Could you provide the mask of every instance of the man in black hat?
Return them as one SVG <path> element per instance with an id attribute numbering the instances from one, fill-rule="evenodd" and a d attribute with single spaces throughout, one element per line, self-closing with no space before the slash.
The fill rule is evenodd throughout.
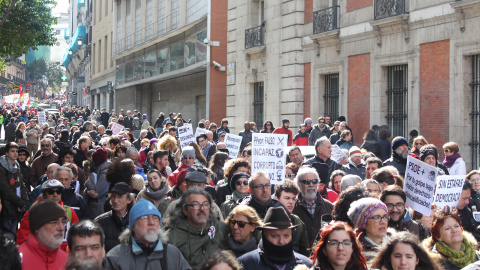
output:
<path id="1" fill-rule="evenodd" d="M 133 205 L 134 198 L 132 194 L 133 191 L 129 185 L 123 182 L 120 182 L 115 184 L 109 194 L 110 202 L 112 206 L 112 210 L 96 217 L 95 221 L 99 223 L 105 234 L 105 249 L 106 253 L 120 243 L 119 236 L 129 225 L 129 211 Z"/>
<path id="2" fill-rule="evenodd" d="M 264 226 L 256 227 L 262 231 L 262 237 L 259 244 L 258 249 L 245 254 L 238 258 L 237 260 L 243 265 L 244 269 L 292 269 L 299 264 L 304 264 L 308 266 L 312 266 L 312 261 L 304 255 L 294 252 L 293 238 L 292 229 L 298 226 L 292 224 L 286 210 L 282 207 L 271 207 L 268 211 L 265 217 Z"/>
<path id="3" fill-rule="evenodd" d="M 282 122 L 282 127 L 276 128 L 273 132 L 273 133 L 278 134 L 284 134 L 288 135 L 288 141 L 287 146 L 291 146 L 293 142 L 293 137 L 292 132 L 289 128 L 290 123 L 288 119 L 283 119 Z"/>

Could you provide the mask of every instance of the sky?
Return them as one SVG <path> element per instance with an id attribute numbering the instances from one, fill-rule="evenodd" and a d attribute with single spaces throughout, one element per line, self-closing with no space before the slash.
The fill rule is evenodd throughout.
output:
<path id="1" fill-rule="evenodd" d="M 56 0 L 57 4 L 57 5 L 52 11 L 53 14 L 58 13 L 68 13 L 69 5 L 69 0 Z"/>

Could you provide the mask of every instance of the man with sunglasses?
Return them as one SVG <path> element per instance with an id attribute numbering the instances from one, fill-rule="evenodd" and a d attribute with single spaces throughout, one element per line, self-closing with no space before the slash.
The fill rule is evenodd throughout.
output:
<path id="1" fill-rule="evenodd" d="M 170 215 L 165 217 L 166 221 L 166 227 L 168 228 L 167 235 L 170 243 L 177 247 L 183 255 L 183 256 L 193 269 L 200 269 L 201 267 L 210 256 L 224 249 L 225 245 L 228 228 L 224 222 L 218 219 L 212 207 L 213 203 L 211 196 L 205 191 L 198 187 L 192 187 L 187 189 L 178 202 L 175 208 Z"/>
<path id="2" fill-rule="evenodd" d="M 300 189 L 300 193 L 297 198 L 293 214 L 298 215 L 305 225 L 307 230 L 308 240 L 308 246 L 312 246 L 314 240 L 321 226 L 322 221 L 330 221 L 333 208 L 333 204 L 329 201 L 323 198 L 318 191 L 318 186 L 320 179 L 316 169 L 306 167 L 299 170 L 296 177 L 296 182 Z"/>
<path id="3" fill-rule="evenodd" d="M 308 140 L 308 145 L 315 145 L 315 142 L 320 138 L 324 136 L 325 136 L 330 139 L 331 133 L 331 132 L 327 124 L 326 125 L 326 121 L 325 117 L 322 116 L 318 118 L 318 124 L 314 125 L 310 133 Z"/>
<path id="4" fill-rule="evenodd" d="M 54 163 L 58 160 L 58 155 L 52 151 L 52 142 L 49 138 L 45 138 L 40 141 L 41 155 L 36 158 L 32 163 L 31 168 L 31 176 L 30 182 L 32 186 L 37 186 L 38 182 L 43 175 L 45 171 L 45 169 L 49 164 Z"/>
<path id="5" fill-rule="evenodd" d="M 177 183 L 177 179 L 179 174 L 182 172 L 187 170 L 194 164 L 195 160 L 195 151 L 193 147 L 191 146 L 187 146 L 182 149 L 182 155 L 181 164 L 172 174 L 168 176 L 168 182 L 170 186 L 170 187 L 174 187 Z"/>
<path id="6" fill-rule="evenodd" d="M 259 171 L 251 175 L 248 183 L 249 187 L 249 192 L 251 195 L 246 197 L 239 200 L 238 203 L 242 205 L 246 205 L 250 206 L 255 209 L 257 213 L 262 220 L 264 219 L 267 212 L 270 207 L 274 207 L 281 206 L 281 203 L 276 200 L 271 198 L 272 188 L 268 176 L 265 172 Z"/>
<path id="7" fill-rule="evenodd" d="M 389 216 L 388 227 L 393 228 L 398 231 L 408 231 L 418 236 L 420 240 L 424 239 L 428 236 L 426 230 L 420 222 L 414 221 L 413 222 L 411 213 L 407 210 L 406 199 L 406 194 L 400 186 L 394 185 L 389 185 L 383 189 L 381 194 L 380 199 L 387 207 Z"/>
<path id="8" fill-rule="evenodd" d="M 63 251 L 67 251 L 67 246 L 66 237 L 69 227 L 79 221 L 79 219 L 75 211 L 75 210 L 64 204 L 61 198 L 64 187 L 59 181 L 54 179 L 44 182 L 41 188 L 42 195 L 37 200 L 42 198 L 44 199 L 53 201 L 59 204 L 65 209 L 65 213 L 67 217 L 67 222 L 65 234 L 62 244 L 60 247 Z M 24 216 L 20 223 L 20 227 L 17 233 L 16 237 L 17 241 L 17 245 L 20 245 L 27 240 L 28 235 L 30 226 L 29 221 L 29 211 L 26 211 Z"/>

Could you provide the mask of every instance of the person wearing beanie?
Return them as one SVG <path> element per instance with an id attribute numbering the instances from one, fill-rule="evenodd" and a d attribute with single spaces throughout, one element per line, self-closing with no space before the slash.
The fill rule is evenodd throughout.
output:
<path id="1" fill-rule="evenodd" d="M 61 199 L 62 193 L 65 187 L 57 180 L 48 180 L 43 183 L 41 187 L 41 192 L 42 194 L 40 198 L 53 201 L 57 203 L 64 208 L 67 218 L 68 223 L 67 228 L 79 221 L 79 219 L 74 209 L 70 207 L 65 205 Z M 21 221 L 19 229 L 16 235 L 16 241 L 17 245 L 20 245 L 26 241 L 30 230 L 29 217 L 30 210 L 26 211 L 24 216 Z M 64 239 L 60 247 L 63 251 L 67 252 L 67 243 Z M 65 234 L 67 234 L 69 230 L 65 230 Z"/>
<path id="2" fill-rule="evenodd" d="M 171 188 L 172 187 L 176 185 L 178 180 L 177 181 L 178 176 L 181 172 L 186 170 L 192 166 L 194 164 L 195 160 L 195 151 L 193 147 L 191 146 L 185 146 L 187 147 L 183 147 L 181 156 L 182 154 L 181 164 L 172 174 L 168 176 L 168 182 Z"/>
<path id="3" fill-rule="evenodd" d="M 310 118 L 305 118 L 304 122 L 306 129 L 306 133 L 309 134 L 310 134 L 311 131 L 313 127 L 312 128 L 313 120 Z"/>
<path id="4" fill-rule="evenodd" d="M 377 254 L 381 245 L 385 242 L 387 238 L 388 220 L 389 218 L 387 206 L 383 202 L 378 199 L 368 197 L 370 198 L 363 198 L 353 202 L 350 206 L 347 214 L 352 223 L 358 239 L 362 246 L 362 254 L 366 257 L 368 261 L 372 260 Z"/>
<path id="5" fill-rule="evenodd" d="M 128 228 L 129 229 L 124 231 L 120 237 L 120 244 L 116 246 L 107 253 L 104 262 L 105 269 L 191 269 L 189 264 L 184 258 L 176 246 L 163 241 L 160 237 L 160 229 L 161 215 L 153 203 L 144 199 L 140 199 L 130 210 Z"/>
<path id="6" fill-rule="evenodd" d="M 314 125 L 310 132 L 309 133 L 308 145 L 315 145 L 316 140 L 317 140 L 322 137 L 325 136 L 330 139 L 331 133 L 331 132 L 329 128 L 326 124 L 326 122 L 325 117 L 322 116 L 318 118 L 318 124 Z"/>
<path id="7" fill-rule="evenodd" d="M 89 207 L 90 213 L 91 218 L 93 219 L 100 215 L 104 213 L 104 206 L 107 196 L 109 185 L 106 179 L 106 173 L 111 163 L 111 162 L 107 160 L 108 156 L 108 153 L 106 149 L 102 147 L 97 149 L 92 155 L 92 161 L 90 165 L 90 170 L 91 172 L 90 179 L 86 185 L 86 192 L 87 203 Z"/>
<path id="8" fill-rule="evenodd" d="M 282 127 L 277 128 L 272 132 L 275 134 L 285 134 L 288 136 L 287 145 L 287 146 L 291 146 L 293 143 L 293 137 L 292 132 L 293 131 L 289 130 L 290 121 L 287 119 L 283 119 L 282 122 Z"/>
<path id="9" fill-rule="evenodd" d="M 393 139 L 391 144 L 392 152 L 392 156 L 388 159 L 384 161 L 383 165 L 386 166 L 391 165 L 395 167 L 399 171 L 399 175 L 404 176 L 405 174 L 407 162 L 407 158 L 410 153 L 409 147 L 408 146 L 408 142 L 405 138 L 398 136 Z"/>
<path id="10" fill-rule="evenodd" d="M 67 216 L 64 208 L 59 204 L 51 200 L 44 199 L 40 199 L 33 204 L 29 211 L 29 227 L 30 231 L 26 241 L 17 249 L 23 255 L 22 266 L 23 269 L 38 269 L 42 270 L 53 269 L 62 269 L 68 257 L 66 252 L 60 249 L 62 243 L 66 232 Z"/>
<path id="11" fill-rule="evenodd" d="M 147 118 L 147 114 L 143 114 L 142 117 L 142 122 L 141 129 L 143 129 L 147 130 L 150 126 L 150 124 Z"/>
<path id="12" fill-rule="evenodd" d="M 434 144 L 426 144 L 419 149 L 419 154 L 418 158 L 422 161 L 432 166 L 437 168 L 439 177 L 441 175 L 448 175 L 449 173 L 448 169 L 441 163 L 438 160 L 438 151 Z"/>
<path id="13" fill-rule="evenodd" d="M 294 229 L 298 227 L 298 225 L 293 225 L 287 212 L 283 207 L 271 207 L 268 211 L 265 217 L 263 226 L 256 227 L 263 233 L 257 249 L 243 255 L 238 258 L 238 261 L 243 265 L 244 269 L 293 269 L 297 265 L 304 264 L 310 266 L 312 265 L 312 261 L 307 257 L 294 251 Z"/>
<path id="14" fill-rule="evenodd" d="M 347 164 L 342 166 L 342 170 L 346 172 L 347 174 L 351 174 L 358 175 L 362 180 L 366 178 L 366 165 L 364 159 L 363 161 L 361 150 L 356 146 L 354 146 L 350 148 L 349 153 L 349 159 L 348 157 L 349 163 Z"/>
<path id="15" fill-rule="evenodd" d="M 237 202 L 241 199 L 246 197 L 250 195 L 249 190 L 248 182 L 250 177 L 250 175 L 244 172 L 238 172 L 233 175 L 232 180 L 228 183 L 232 191 L 232 195 L 227 195 L 226 201 L 221 204 L 220 208 L 223 216 L 228 217 L 231 211 L 240 203 Z"/>

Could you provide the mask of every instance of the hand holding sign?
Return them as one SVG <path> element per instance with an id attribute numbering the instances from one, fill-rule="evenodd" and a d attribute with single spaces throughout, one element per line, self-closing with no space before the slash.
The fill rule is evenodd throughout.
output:
<path id="1" fill-rule="evenodd" d="M 431 166 L 408 155 L 407 162 L 407 166 L 405 176 L 404 190 L 407 197 L 406 204 L 414 210 L 423 214 L 423 215 L 430 216 L 432 202 L 434 193 L 435 183 L 438 171 L 437 168 Z"/>
<path id="2" fill-rule="evenodd" d="M 438 177 L 434 202 L 439 210 L 440 209 L 447 205 L 453 207 L 457 207 L 463 188 L 465 181 L 465 175 L 461 176 L 457 175 L 447 175 Z"/>
<path id="3" fill-rule="evenodd" d="M 252 174 L 258 171 L 262 171 L 268 174 L 271 184 L 283 184 L 286 167 L 285 150 L 287 143 L 287 135 L 283 134 L 272 134 L 254 133 L 252 141 Z"/>
<path id="4" fill-rule="evenodd" d="M 186 146 L 190 145 L 190 144 L 195 142 L 195 139 L 193 135 L 193 130 L 191 125 L 184 125 L 180 127 L 178 127 L 178 134 L 180 142 L 180 145 L 182 149 Z"/>

